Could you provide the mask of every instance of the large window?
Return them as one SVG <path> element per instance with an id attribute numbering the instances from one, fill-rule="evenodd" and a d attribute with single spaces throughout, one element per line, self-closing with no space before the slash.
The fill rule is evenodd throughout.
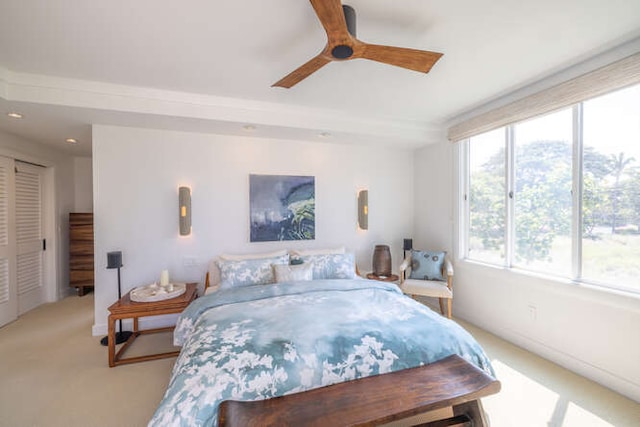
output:
<path id="1" fill-rule="evenodd" d="M 505 152 L 504 129 L 500 129 L 474 138 L 474 143 L 469 146 L 470 156 L 470 164 L 469 171 L 471 186 L 468 193 L 469 204 L 474 207 L 469 212 L 468 254 L 475 259 L 495 263 L 504 262 L 505 254 Z"/>
<path id="2" fill-rule="evenodd" d="M 598 282 L 631 285 L 640 293 L 640 103 L 640 85 L 585 102 L 583 106 L 583 129 L 584 159 L 582 209 L 583 226 L 582 245 L 582 278 Z"/>
<path id="3" fill-rule="evenodd" d="M 572 177 L 572 110 L 566 109 L 556 113 L 514 125 L 514 164 L 515 178 L 513 188 L 514 212 L 514 255 L 512 264 L 523 268 L 569 275 L 571 271 L 571 229 L 572 207 L 571 189 Z"/>
<path id="4" fill-rule="evenodd" d="M 466 257 L 472 260 L 544 273 L 640 293 L 640 84 L 583 102 L 559 111 L 469 138 L 467 142 L 468 174 L 464 197 L 466 217 L 465 228 Z"/>

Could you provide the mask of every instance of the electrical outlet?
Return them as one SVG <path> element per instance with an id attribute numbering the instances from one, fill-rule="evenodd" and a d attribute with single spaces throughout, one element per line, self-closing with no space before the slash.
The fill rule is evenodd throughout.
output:
<path id="1" fill-rule="evenodd" d="M 183 266 L 186 267 L 193 267 L 197 266 L 197 261 L 196 257 L 190 256 L 184 256 L 183 259 Z"/>
<path id="2" fill-rule="evenodd" d="M 537 318 L 537 309 L 535 306 L 531 305 L 528 306 L 529 317 L 531 321 L 535 321 Z"/>

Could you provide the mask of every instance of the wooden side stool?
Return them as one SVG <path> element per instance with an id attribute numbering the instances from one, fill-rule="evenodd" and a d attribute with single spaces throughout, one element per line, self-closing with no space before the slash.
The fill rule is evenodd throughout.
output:
<path id="1" fill-rule="evenodd" d="M 137 302 L 130 300 L 130 291 L 119 300 L 108 308 L 110 314 L 108 317 L 108 344 L 109 366 L 114 367 L 123 364 L 139 362 L 177 356 L 180 351 L 176 351 L 126 358 L 122 357 L 123 353 L 127 350 L 137 337 L 141 335 L 172 331 L 175 327 L 169 327 L 143 330 L 139 330 L 138 321 L 140 317 L 154 316 L 159 315 L 181 313 L 197 296 L 197 283 L 187 283 L 185 293 L 177 297 L 165 300 L 153 302 Z M 133 318 L 133 333 L 129 338 L 122 346 L 116 354 L 115 349 L 115 321 L 121 319 Z"/>

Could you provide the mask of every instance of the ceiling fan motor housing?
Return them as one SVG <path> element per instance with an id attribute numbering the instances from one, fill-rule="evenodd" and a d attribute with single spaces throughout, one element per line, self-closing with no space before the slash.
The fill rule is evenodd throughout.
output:
<path id="1" fill-rule="evenodd" d="M 331 52 L 332 56 L 337 59 L 346 59 L 352 56 L 353 54 L 353 50 L 350 46 L 344 45 L 338 45 L 333 48 Z"/>
<path id="2" fill-rule="evenodd" d="M 352 37 L 356 38 L 356 21 L 355 10 L 351 6 L 347 5 L 341 5 L 344 13 L 347 29 L 349 33 Z M 339 59 L 347 59 L 353 55 L 353 50 L 351 46 L 345 45 L 337 45 L 332 49 L 331 53 L 334 58 Z"/>

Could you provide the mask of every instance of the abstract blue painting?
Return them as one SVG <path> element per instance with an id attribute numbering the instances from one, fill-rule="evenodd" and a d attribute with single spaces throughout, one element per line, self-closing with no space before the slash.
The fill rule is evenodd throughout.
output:
<path id="1" fill-rule="evenodd" d="M 251 173 L 250 178 L 250 242 L 296 240 L 315 240 L 315 177 L 311 176 L 255 175 Z"/>

